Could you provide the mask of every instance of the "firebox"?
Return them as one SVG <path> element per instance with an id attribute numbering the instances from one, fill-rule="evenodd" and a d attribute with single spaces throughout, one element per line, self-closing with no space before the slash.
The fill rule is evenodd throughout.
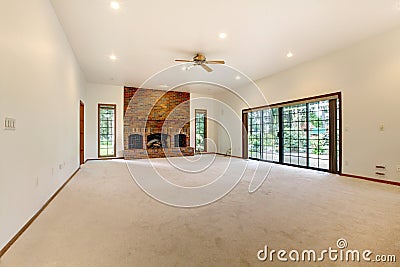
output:
<path id="1" fill-rule="evenodd" d="M 154 133 L 156 134 L 151 134 L 147 136 L 147 148 L 153 148 L 151 149 L 160 148 L 168 148 L 168 142 L 169 136 L 168 134 L 158 133 Z"/>

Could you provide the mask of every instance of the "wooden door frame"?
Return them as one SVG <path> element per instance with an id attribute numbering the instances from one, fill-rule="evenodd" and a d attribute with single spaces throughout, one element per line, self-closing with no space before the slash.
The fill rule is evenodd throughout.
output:
<path id="1" fill-rule="evenodd" d="M 85 131 L 84 122 L 84 104 L 81 100 L 80 102 L 79 115 L 79 151 L 80 165 L 84 164 L 85 159 L 84 154 L 85 145 L 84 142 Z"/>

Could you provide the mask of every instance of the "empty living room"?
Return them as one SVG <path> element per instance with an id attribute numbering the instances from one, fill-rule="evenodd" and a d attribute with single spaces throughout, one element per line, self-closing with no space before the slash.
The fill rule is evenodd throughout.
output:
<path id="1" fill-rule="evenodd" d="M 0 267 L 80 266 L 84 267 L 117 266 L 328 266 L 400 266 L 400 0 L 305 0 L 205 1 L 71 0 L 3 1 L 0 11 L 0 121 L 0 145 Z"/>

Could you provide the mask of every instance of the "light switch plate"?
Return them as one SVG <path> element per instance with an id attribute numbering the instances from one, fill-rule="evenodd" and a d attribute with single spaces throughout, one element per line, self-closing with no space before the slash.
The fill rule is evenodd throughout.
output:
<path id="1" fill-rule="evenodd" d="M 16 119 L 12 118 L 8 118 L 6 117 L 4 121 L 4 129 L 7 130 L 15 130 L 16 128 Z"/>

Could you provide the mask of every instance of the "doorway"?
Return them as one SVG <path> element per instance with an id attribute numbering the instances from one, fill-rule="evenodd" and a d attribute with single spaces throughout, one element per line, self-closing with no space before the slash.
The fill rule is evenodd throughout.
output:
<path id="1" fill-rule="evenodd" d="M 84 104 L 81 100 L 80 103 L 80 139 L 79 140 L 80 144 L 80 161 L 80 165 L 84 164 Z"/>

